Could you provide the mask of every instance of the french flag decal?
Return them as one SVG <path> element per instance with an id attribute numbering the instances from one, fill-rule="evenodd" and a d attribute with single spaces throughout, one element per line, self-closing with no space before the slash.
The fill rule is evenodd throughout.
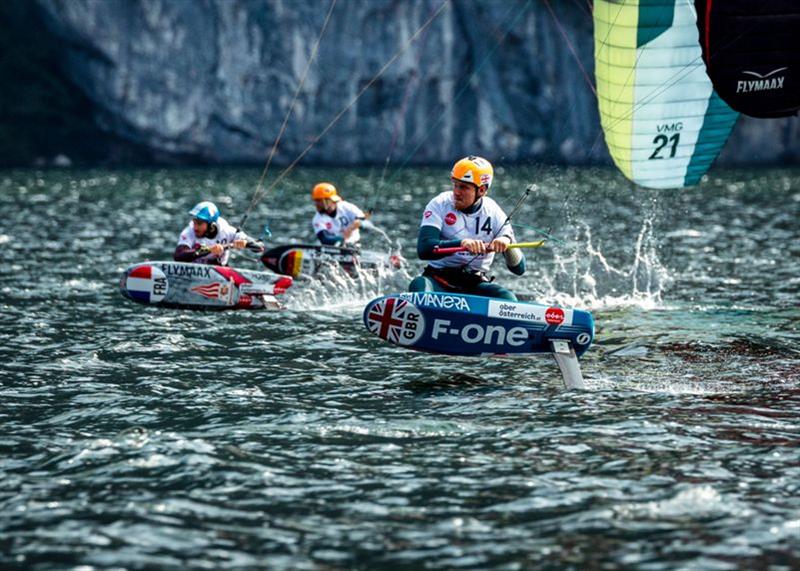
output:
<path id="1" fill-rule="evenodd" d="M 129 272 L 125 282 L 125 288 L 132 299 L 141 303 L 153 304 L 158 303 L 163 300 L 167 293 L 168 289 L 168 284 L 166 276 L 159 268 L 145 264 L 136 267 Z"/>

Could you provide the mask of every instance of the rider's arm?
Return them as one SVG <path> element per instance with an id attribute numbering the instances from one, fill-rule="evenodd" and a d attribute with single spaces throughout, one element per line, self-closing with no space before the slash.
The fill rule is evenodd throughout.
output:
<path id="1" fill-rule="evenodd" d="M 264 253 L 265 247 L 263 241 L 254 238 L 249 235 L 241 230 L 237 230 L 235 237 L 236 240 L 244 240 L 246 243 L 245 247 L 250 250 L 257 253 Z"/>
<path id="2" fill-rule="evenodd" d="M 192 247 L 185 244 L 179 244 L 173 255 L 174 260 L 180 262 L 193 262 L 198 258 L 208 254 L 210 249 L 204 248 Z"/>
<path id="3" fill-rule="evenodd" d="M 525 257 L 521 251 L 518 249 L 509 249 L 504 252 L 504 256 L 508 269 L 513 273 L 517 275 L 522 275 L 526 269 L 526 262 Z"/>
<path id="4" fill-rule="evenodd" d="M 343 237 L 337 235 L 325 230 L 320 230 L 316 235 L 320 242 L 324 245 L 337 246 L 341 245 L 344 241 Z"/>
<path id="5" fill-rule="evenodd" d="M 248 236 L 245 247 L 249 250 L 256 253 L 263 253 L 265 250 L 265 246 L 263 241 L 254 239 Z"/>
<path id="6" fill-rule="evenodd" d="M 188 225 L 182 232 L 179 238 L 178 244 L 174 252 L 173 257 L 174 260 L 180 262 L 193 262 L 199 256 L 196 254 L 199 244 L 195 243 L 193 230 L 191 225 Z"/>
<path id="7" fill-rule="evenodd" d="M 417 250 L 419 258 L 423 260 L 430 260 L 442 258 L 450 254 L 437 254 L 433 252 L 436 247 L 448 248 L 461 246 L 461 239 L 449 240 L 441 240 L 441 233 L 439 229 L 433 226 L 422 226 L 419 231 L 417 245 Z"/>

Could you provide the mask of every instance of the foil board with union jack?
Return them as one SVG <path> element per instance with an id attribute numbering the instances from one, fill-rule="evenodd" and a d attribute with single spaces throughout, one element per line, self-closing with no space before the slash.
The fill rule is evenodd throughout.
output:
<path id="1" fill-rule="evenodd" d="M 315 276 L 325 265 L 336 264 L 349 273 L 354 274 L 361 270 L 376 270 L 402 267 L 404 260 L 399 254 L 392 255 L 374 251 L 360 251 L 354 248 L 309 244 L 291 244 L 273 248 L 262 254 L 261 259 L 266 268 L 277 273 L 293 277 L 306 276 Z"/>
<path id="2" fill-rule="evenodd" d="M 132 265 L 123 272 L 120 282 L 121 293 L 126 297 L 139 303 L 174 308 L 223 310 L 230 309 L 280 309 L 279 297 L 292 285 L 292 278 L 271 273 L 246 270 L 239 270 L 228 267 L 167 261 L 151 261 Z"/>
<path id="3" fill-rule="evenodd" d="M 370 332 L 391 343 L 410 349 L 452 355 L 474 356 L 549 353 L 557 351 L 555 343 L 568 343 L 573 348 L 575 356 L 579 357 L 589 348 L 594 337 L 594 323 L 592 315 L 586 311 L 524 302 L 512 302 L 500 299 L 440 292 L 410 292 L 392 294 L 374 299 L 366 307 L 363 314 L 364 323 Z"/>

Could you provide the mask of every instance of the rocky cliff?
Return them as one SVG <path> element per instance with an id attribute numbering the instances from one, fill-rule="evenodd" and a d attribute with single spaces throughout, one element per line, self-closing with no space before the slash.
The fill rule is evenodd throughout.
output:
<path id="1" fill-rule="evenodd" d="M 18 126 L 1 131 L 3 162 L 29 162 L 35 155 L 63 153 L 80 161 L 143 162 L 261 163 L 278 134 L 328 13 L 328 0 L 6 0 L 0 11 L 0 23 L 15 54 L 13 64 L 0 63 L 0 81 L 17 85 L 25 103 L 7 102 Z M 546 161 L 578 164 L 608 162 L 591 87 L 593 56 L 591 13 L 587 3 L 554 1 L 534 0 L 456 0 L 442 7 L 442 0 L 337 0 L 320 45 L 278 148 L 276 161 L 286 164 L 308 148 L 305 164 L 422 163 L 446 163 L 466 153 L 481 153 L 500 161 Z M 727 164 L 797 162 L 800 157 L 800 125 L 797 119 L 760 121 L 743 118 L 721 159 Z M 34 133 L 37 138 L 20 153 L 15 144 Z M 60 109 L 55 126 L 46 122 L 53 105 Z"/>

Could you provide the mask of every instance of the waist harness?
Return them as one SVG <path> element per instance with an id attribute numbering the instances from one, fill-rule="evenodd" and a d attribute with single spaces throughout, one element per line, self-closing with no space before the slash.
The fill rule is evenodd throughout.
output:
<path id="1" fill-rule="evenodd" d="M 484 272 L 476 271 L 461 267 L 457 268 L 435 268 L 429 265 L 423 270 L 423 275 L 432 279 L 441 286 L 446 289 L 453 292 L 473 290 L 483 283 L 487 283 L 493 281 Z"/>

